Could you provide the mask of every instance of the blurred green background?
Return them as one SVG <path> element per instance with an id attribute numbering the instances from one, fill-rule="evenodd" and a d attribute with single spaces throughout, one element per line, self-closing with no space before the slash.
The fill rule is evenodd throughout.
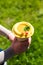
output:
<path id="1" fill-rule="evenodd" d="M 32 40 L 31 44 L 30 49 L 29 49 L 24 53 L 20 54 L 22 55 L 17 55 L 12 58 L 6 62 L 8 62 L 8 65 L 43 65 L 43 0 L 0 0 L 0 24 L 7 28 L 8 29 L 10 29 L 11 30 L 13 25 L 18 22 L 23 21 L 27 21 L 31 23 L 34 27 L 35 31 L 33 37 L 32 35 Z M 11 43 L 6 37 L 0 36 L 0 48 L 4 49 L 4 50 L 8 48 L 11 44 Z"/>

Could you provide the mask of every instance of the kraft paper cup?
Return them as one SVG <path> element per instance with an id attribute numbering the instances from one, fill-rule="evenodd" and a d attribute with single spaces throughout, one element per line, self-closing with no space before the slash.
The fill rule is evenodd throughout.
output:
<path id="1" fill-rule="evenodd" d="M 21 21 L 23 22 L 19 22 L 14 25 L 12 29 L 12 31 L 15 36 L 19 41 L 23 41 L 30 37 L 34 34 L 34 28 L 29 22 Z M 26 27 L 27 25 L 29 29 L 27 31 Z M 23 34 L 23 35 L 20 34 L 24 33 Z M 28 35 L 27 33 L 28 31 Z M 25 29 L 26 29 L 26 30 L 25 31 Z"/>
<path id="2" fill-rule="evenodd" d="M 24 41 L 28 38 L 20 38 L 16 37 L 18 41 Z"/>

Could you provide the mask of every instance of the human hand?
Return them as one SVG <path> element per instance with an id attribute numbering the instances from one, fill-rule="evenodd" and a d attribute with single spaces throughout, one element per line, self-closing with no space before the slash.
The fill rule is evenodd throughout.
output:
<path id="1" fill-rule="evenodd" d="M 25 40 L 26 41 L 21 41 L 17 40 L 17 38 L 15 36 L 13 43 L 12 41 L 11 47 L 14 51 L 15 54 L 19 54 L 26 51 L 28 47 L 29 49 L 31 42 L 31 37 Z"/>
<path id="2" fill-rule="evenodd" d="M 15 54 L 19 54 L 27 50 L 28 47 L 29 49 L 31 41 L 31 37 L 27 39 L 24 41 L 18 41 L 17 39 L 11 31 L 0 25 L 0 34 L 7 36 L 7 38 L 11 41 L 12 45 L 11 43 L 11 48 L 13 49 Z"/>

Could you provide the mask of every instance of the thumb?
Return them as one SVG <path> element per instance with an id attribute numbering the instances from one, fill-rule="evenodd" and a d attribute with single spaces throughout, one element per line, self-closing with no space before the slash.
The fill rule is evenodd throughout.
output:
<path id="1" fill-rule="evenodd" d="M 28 42 L 29 44 L 28 49 L 29 49 L 31 42 L 31 38 L 32 37 L 28 38 Z"/>

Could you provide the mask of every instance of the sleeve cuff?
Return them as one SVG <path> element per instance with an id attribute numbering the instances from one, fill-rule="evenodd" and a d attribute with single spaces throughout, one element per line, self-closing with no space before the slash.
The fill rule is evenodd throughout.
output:
<path id="1" fill-rule="evenodd" d="M 11 47 L 9 48 L 8 49 L 4 51 L 4 61 L 8 60 L 9 59 L 14 56 L 14 51 Z"/>

